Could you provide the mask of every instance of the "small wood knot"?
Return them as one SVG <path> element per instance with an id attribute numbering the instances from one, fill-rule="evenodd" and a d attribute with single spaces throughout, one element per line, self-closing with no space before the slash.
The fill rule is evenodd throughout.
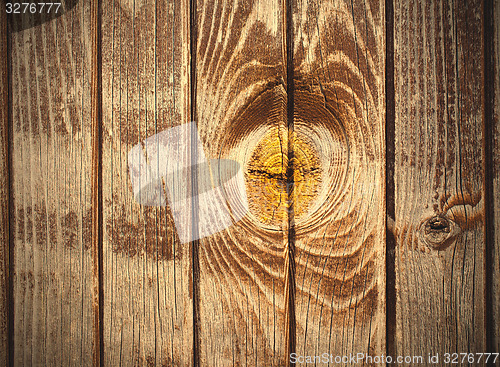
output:
<path id="1" fill-rule="evenodd" d="M 447 248 L 454 240 L 460 231 L 458 225 L 449 219 L 441 215 L 436 215 L 424 221 L 420 233 L 421 237 L 426 244 L 431 248 L 441 250 Z"/>

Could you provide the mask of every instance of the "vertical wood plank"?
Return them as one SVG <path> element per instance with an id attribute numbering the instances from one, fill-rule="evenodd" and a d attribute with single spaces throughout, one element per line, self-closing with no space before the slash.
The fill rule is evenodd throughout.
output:
<path id="1" fill-rule="evenodd" d="M 473 353 L 486 351 L 485 329 L 485 254 L 483 216 L 484 212 L 483 131 L 483 15 L 481 1 L 457 2 L 440 1 L 432 2 L 409 1 L 394 3 L 395 127 L 395 226 L 397 243 L 396 262 L 397 311 L 396 350 L 399 354 L 422 356 L 439 353 L 441 364 L 445 353 Z"/>
<path id="2" fill-rule="evenodd" d="M 84 366 L 91 365 L 94 341 L 92 287 L 94 279 L 92 259 L 90 251 L 91 238 L 90 185 L 91 128 L 90 121 L 91 71 L 89 67 L 91 58 L 89 1 L 80 1 L 70 12 L 42 24 L 12 34 L 12 110 L 13 116 L 12 157 L 13 205 L 14 261 L 13 285 L 14 289 L 14 365 L 49 365 Z"/>
<path id="3" fill-rule="evenodd" d="M 191 264 L 189 246 L 180 244 L 169 207 L 142 206 L 135 200 L 129 175 L 128 153 L 135 146 L 151 136 L 172 127 L 189 122 L 189 5 L 187 1 L 167 0 L 149 0 L 139 1 L 118 0 L 103 1 L 102 28 L 103 147 L 104 324 L 104 364 L 109 365 L 141 365 L 192 366 L 192 333 Z"/>
<path id="4" fill-rule="evenodd" d="M 372 356 L 385 355 L 385 142 L 385 95 L 384 91 L 385 51 L 384 3 L 377 1 L 320 1 L 298 0 L 293 2 L 294 66 L 295 91 L 294 110 L 295 191 L 294 196 L 296 235 L 296 332 L 297 354 L 303 356 L 346 356 L 359 353 Z"/>
<path id="5" fill-rule="evenodd" d="M 0 62 L 0 170 L 2 173 L 0 176 L 0 284 L 3 284 L 0 288 L 0 365 L 7 366 L 8 362 L 8 337 L 9 277 L 9 204 L 9 169 L 8 154 L 9 144 L 8 133 L 9 129 L 8 106 L 8 49 L 8 39 L 7 16 L 5 12 L 0 13 L 0 53 L 1 57 Z"/>
<path id="6" fill-rule="evenodd" d="M 494 246 L 491 252 L 493 256 L 489 260 L 492 265 L 492 274 L 489 275 L 491 280 L 491 290 L 492 294 L 490 298 L 492 302 L 490 309 L 493 314 L 492 317 L 493 325 L 490 326 L 493 331 L 493 339 L 490 344 L 495 349 L 490 352 L 500 352 L 500 1 L 495 0 L 491 8 L 494 11 L 491 17 L 493 29 L 490 30 L 493 36 L 492 43 L 492 54 L 490 60 L 493 64 L 492 67 L 493 75 L 491 79 L 493 82 L 492 100 L 486 102 L 493 104 L 492 128 L 493 138 L 492 142 L 493 144 L 492 151 L 493 155 L 491 159 L 493 174 L 493 204 L 492 202 L 494 221 L 493 225 L 494 231 Z M 486 74 L 485 78 L 490 78 Z"/>
<path id="7" fill-rule="evenodd" d="M 198 130 L 207 159 L 232 159 L 239 163 L 244 172 L 249 211 L 245 217 L 227 229 L 199 241 L 199 341 L 199 366 L 229 366 L 233 365 L 276 366 L 285 364 L 285 330 L 286 324 L 284 300 L 284 254 L 287 237 L 287 199 L 286 177 L 287 161 L 286 86 L 283 1 L 255 0 L 238 2 L 211 0 L 197 1 L 196 28 L 196 110 Z"/>

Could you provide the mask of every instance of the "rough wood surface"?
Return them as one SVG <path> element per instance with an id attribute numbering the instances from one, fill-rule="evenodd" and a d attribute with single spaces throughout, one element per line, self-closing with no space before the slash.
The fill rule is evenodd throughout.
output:
<path id="1" fill-rule="evenodd" d="M 71 1 L 73 9 L 40 25 L 20 24 L 12 35 L 12 138 L 7 142 L 8 103 L 5 16 L 0 14 L 0 171 L 9 172 L 8 151 L 12 151 L 11 194 L 8 175 L 0 174 L 0 365 L 8 365 L 7 307 L 13 307 L 14 365 L 98 365 L 102 356 L 106 365 L 221 366 L 290 366 L 289 352 L 304 356 L 364 354 L 385 355 L 385 204 L 385 52 L 384 1 L 279 0 L 102 0 L 102 28 L 94 34 L 98 2 Z M 394 3 L 395 147 L 395 218 L 387 218 L 396 240 L 396 334 L 387 347 L 400 355 L 421 356 L 438 353 L 444 365 L 444 353 L 498 352 L 500 348 L 500 229 L 500 61 L 500 0 L 494 1 L 492 75 L 486 75 L 484 5 L 480 0 L 464 2 L 408 0 Z M 143 206 L 135 199 L 130 178 L 129 151 L 138 145 L 148 164 L 154 161 L 143 140 L 193 118 L 207 159 L 233 159 L 242 166 L 249 211 L 226 230 L 190 243 L 182 243 L 171 206 Z M 487 105 L 484 79 L 493 77 L 492 177 L 487 176 Z M 491 190 L 494 230 L 485 229 L 485 191 Z M 102 90 L 96 78 L 96 37 L 102 36 Z M 9 260 L 13 262 L 13 304 L 7 305 Z M 9 258 L 9 225 L 12 237 L 14 258 Z M 95 108 L 102 97 L 102 126 Z M 171 157 L 166 157 L 170 166 L 180 163 Z M 489 233 L 493 248 L 484 246 Z M 98 213 L 100 198 L 102 188 L 102 213 Z M 9 223 L 9 208 L 15 219 Z"/>
<path id="2" fill-rule="evenodd" d="M 13 123 L 12 152 L 13 210 L 16 219 L 9 225 L 14 226 L 14 271 L 13 275 L 14 297 L 14 365 L 49 365 L 84 366 L 92 364 L 93 340 L 93 318 L 92 287 L 94 275 L 90 248 L 91 240 L 90 223 L 91 219 L 90 204 L 90 71 L 89 2 L 81 1 L 71 12 L 35 27 L 12 33 L 12 103 Z"/>
<path id="3" fill-rule="evenodd" d="M 0 365 L 7 366 L 8 362 L 8 290 L 9 256 L 9 208 L 8 204 L 9 196 L 9 174 L 8 151 L 8 91 L 8 64 L 7 41 L 8 37 L 7 26 L 7 17 L 4 11 L 0 15 L 0 108 L 0 170 L 3 174 L 0 174 L 0 285 Z"/>
<path id="4" fill-rule="evenodd" d="M 395 225 L 397 244 L 396 263 L 397 313 L 396 350 L 399 354 L 423 356 L 439 353 L 441 363 L 444 353 L 467 353 L 485 352 L 485 254 L 483 221 L 484 183 L 482 144 L 483 138 L 483 94 L 482 5 L 480 1 L 459 2 L 437 1 L 433 2 L 410 1 L 394 3 L 395 127 Z"/>
<path id="5" fill-rule="evenodd" d="M 385 105 L 384 83 L 385 51 L 384 4 L 376 1 L 316 1 L 300 0 L 293 3 L 294 63 L 295 96 L 294 103 L 294 125 L 295 187 L 294 198 L 296 231 L 296 331 L 297 355 L 319 355 L 327 353 L 339 356 L 360 353 L 379 355 L 385 352 L 385 281 L 384 277 L 385 225 L 384 175 L 385 171 L 384 117 Z M 301 147 L 308 146 L 308 151 Z"/>
<path id="6" fill-rule="evenodd" d="M 165 207 L 140 205 L 134 198 L 128 170 L 128 153 L 137 144 L 141 144 L 146 138 L 174 126 L 189 122 L 189 31 L 188 27 L 189 5 L 186 1 L 124 1 L 103 1 L 102 20 L 103 163 L 104 299 L 104 364 L 109 365 L 144 365 L 185 366 L 192 365 L 193 334 L 191 287 L 192 278 L 189 245 L 180 245 L 169 208 Z"/>
<path id="7" fill-rule="evenodd" d="M 286 321 L 284 303 L 284 263 L 287 234 L 287 212 L 286 169 L 287 165 L 286 86 L 283 5 L 281 1 L 258 0 L 238 2 L 210 0 L 197 2 L 196 19 L 196 111 L 198 128 L 207 158 L 227 158 L 239 162 L 244 171 L 249 210 L 246 216 L 228 229 L 199 241 L 199 302 L 200 306 L 199 325 L 199 358 L 201 366 L 257 365 L 276 366 L 285 364 L 285 333 Z"/>

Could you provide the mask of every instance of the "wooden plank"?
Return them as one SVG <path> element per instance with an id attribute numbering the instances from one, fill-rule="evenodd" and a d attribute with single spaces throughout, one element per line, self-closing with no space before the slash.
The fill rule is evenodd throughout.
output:
<path id="1" fill-rule="evenodd" d="M 102 18 L 103 157 L 104 317 L 104 364 L 109 365 L 146 365 L 185 366 L 192 365 L 192 333 L 191 264 L 189 246 L 181 245 L 175 230 L 171 212 L 167 207 L 141 205 L 135 200 L 130 181 L 128 152 L 147 138 L 177 125 L 189 122 L 189 5 L 187 1 L 168 0 L 120 1 L 103 1 Z"/>
<path id="2" fill-rule="evenodd" d="M 294 131 L 295 181 L 294 204 L 296 243 L 296 353 L 300 356 L 347 356 L 360 353 L 378 356 L 385 354 L 385 203 L 384 197 L 385 157 L 384 131 L 385 101 L 384 87 L 385 51 L 384 4 L 376 1 L 325 1 L 299 0 L 293 3 L 294 63 L 295 96 L 294 103 Z"/>
<path id="3" fill-rule="evenodd" d="M 398 354 L 416 356 L 438 355 L 440 364 L 446 363 L 444 353 L 473 353 L 486 351 L 485 324 L 485 254 L 483 216 L 484 207 L 483 136 L 483 15 L 481 1 L 459 2 L 438 1 L 432 2 L 409 1 L 395 2 L 394 9 L 395 153 L 395 200 L 397 319 L 395 347 Z"/>
<path id="4" fill-rule="evenodd" d="M 14 365 L 49 365 L 86 366 L 91 364 L 94 340 L 92 289 L 93 279 L 91 254 L 90 163 L 91 150 L 90 139 L 91 53 L 89 30 L 90 21 L 89 2 L 81 1 L 69 12 L 48 22 L 12 34 L 12 112 L 13 116 L 12 157 L 13 204 L 14 264 L 13 282 L 14 292 Z"/>
<path id="5" fill-rule="evenodd" d="M 491 79 L 493 82 L 493 93 L 490 97 L 494 99 L 488 102 L 493 103 L 493 114 L 492 118 L 493 128 L 493 145 L 492 150 L 493 154 L 491 159 L 493 174 L 493 193 L 492 197 L 493 203 L 493 216 L 495 221 L 493 225 L 494 231 L 494 246 L 492 250 L 492 258 L 489 260 L 492 265 L 491 284 L 491 297 L 492 303 L 489 308 L 493 314 L 492 319 L 493 323 L 490 327 L 493 332 L 493 339 L 490 344 L 493 348 L 492 352 L 500 352 L 500 20 L 500 1 L 496 0 L 492 4 L 493 15 L 491 15 L 491 20 L 494 27 L 492 30 L 492 49 L 493 53 L 491 57 L 492 67 L 494 75 Z"/>
<path id="6" fill-rule="evenodd" d="M 8 42 L 7 16 L 5 12 L 0 13 L 0 53 L 1 57 L 0 64 L 0 170 L 2 173 L 0 176 L 0 284 L 2 284 L 0 290 L 0 365 L 4 366 L 8 366 L 8 312 L 9 302 L 8 298 L 9 280 L 9 205 L 9 173 L 8 150 L 9 145 L 8 134 L 8 126 L 9 122 L 8 113 L 9 110 L 8 105 L 8 52 L 7 48 Z"/>
<path id="7" fill-rule="evenodd" d="M 227 229 L 194 243 L 199 251 L 199 276 L 194 280 L 199 282 L 199 362 L 201 366 L 230 366 L 234 365 L 273 366 L 284 365 L 286 359 L 284 287 L 284 255 L 287 238 L 287 204 L 286 175 L 287 163 L 286 86 L 283 2 L 276 0 L 261 0 L 238 2 L 220 0 L 196 1 L 196 80 L 195 111 L 199 134 L 207 159 L 233 159 L 243 168 L 249 211 L 245 217 Z"/>

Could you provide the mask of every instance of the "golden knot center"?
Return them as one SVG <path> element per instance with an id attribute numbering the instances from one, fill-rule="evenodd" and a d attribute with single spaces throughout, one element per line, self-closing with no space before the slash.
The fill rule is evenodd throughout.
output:
<path id="1" fill-rule="evenodd" d="M 320 161 L 316 151 L 310 143 L 296 134 L 289 134 L 285 128 L 281 129 L 276 127 L 269 130 L 256 146 L 247 165 L 246 176 L 247 193 L 250 211 L 262 224 L 281 227 L 287 224 L 290 212 L 297 219 L 305 215 L 317 195 L 321 181 L 321 172 Z M 293 152 L 293 163 L 289 166 L 288 160 L 289 146 Z M 293 139 L 290 145 L 288 139 Z"/>

